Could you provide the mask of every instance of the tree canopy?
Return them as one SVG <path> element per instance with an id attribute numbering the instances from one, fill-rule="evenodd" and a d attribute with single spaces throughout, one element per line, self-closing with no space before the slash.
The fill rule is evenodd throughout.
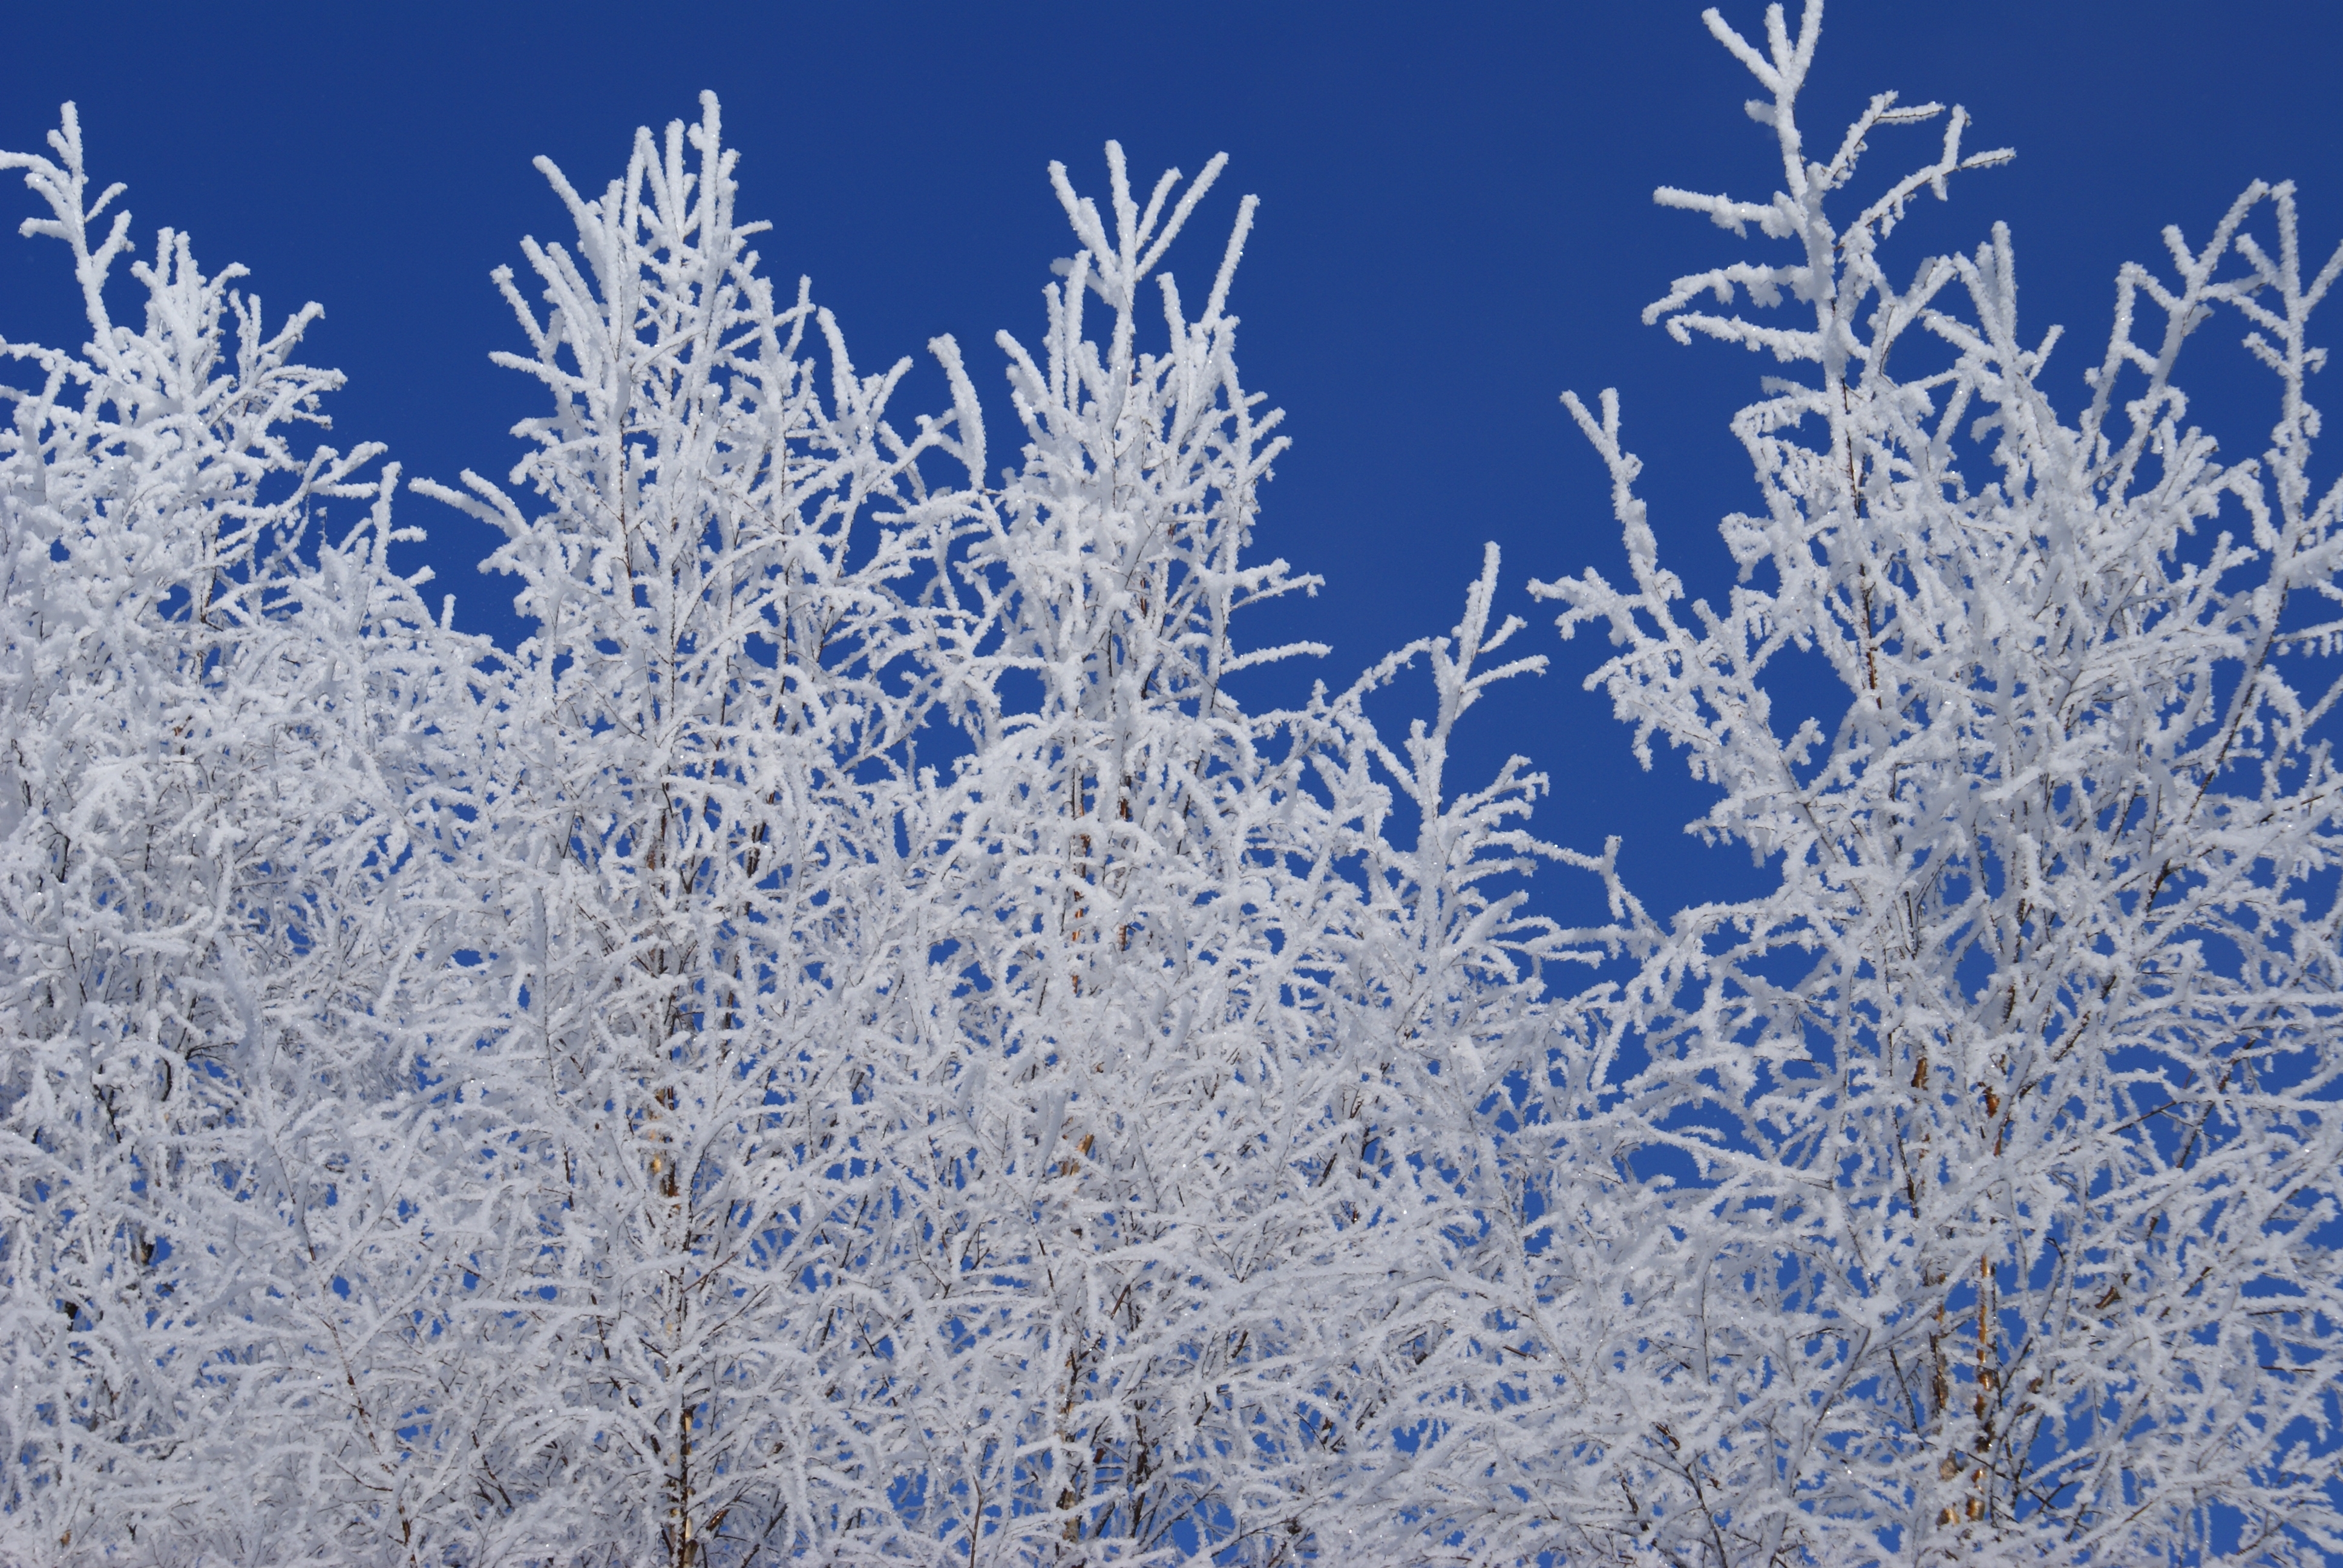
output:
<path id="1" fill-rule="evenodd" d="M 1751 850 L 1764 890 L 1653 915 L 1632 891 L 1632 848 L 1549 842 L 1552 780 L 1518 757 L 1488 779 L 1451 777 L 1451 737 L 1547 661 L 1495 608 L 1495 546 L 1453 626 L 1286 709 L 1249 709 L 1230 678 L 1322 648 L 1251 645 L 1238 612 L 1319 581 L 1252 548 L 1282 420 L 1238 374 L 1236 282 L 1253 206 L 1182 291 L 1170 261 L 1224 159 L 1140 187 L 1110 143 L 1103 201 L 1050 171 L 1072 236 L 1036 338 L 998 337 L 1021 448 L 992 467 L 970 355 L 936 338 L 948 407 L 897 410 L 910 359 L 865 372 L 829 310 L 765 272 L 713 94 L 591 196 L 539 163 L 575 233 L 498 274 L 538 407 L 506 479 L 407 480 L 379 448 L 315 438 L 339 375 L 297 362 L 315 306 L 279 324 L 169 229 L 146 253 L 86 167 L 75 109 L 21 170 L 70 258 L 90 337 L 77 352 L 11 344 L 0 449 L 0 748 L 1 1555 L 29 1563 L 2315 1563 L 2342 1550 L 2335 1385 L 2343 1085 L 2335 711 L 2343 686 L 2343 484 L 2315 478 L 2312 316 L 2343 267 L 2303 254 L 2292 187 L 2252 186 L 2204 239 L 2126 271 L 2086 407 L 2058 413 L 2044 373 L 2059 334 L 2019 327 L 2014 240 L 1887 266 L 1907 205 L 2009 155 L 1970 151 L 1964 112 L 1880 95 L 1825 158 L 1795 118 L 1822 10 L 1750 39 L 1707 17 L 1764 94 L 1747 106 L 1782 159 L 1770 198 L 1657 192 L 1765 249 L 1674 281 L 1646 320 L 1771 355 L 1778 368 L 1736 420 L 1761 504 L 1720 526 L 1740 583 L 1712 606 L 1662 564 L 1615 395 L 1563 400 L 1608 467 L 1630 573 L 1530 585 L 1612 648 L 1594 675 L 1649 768 L 1664 740 L 1715 793 L 1697 831 Z M 463 633 L 389 558 L 428 505 L 485 521 L 529 635 L 509 648 Z M 2273 377 L 2278 417 L 2258 455 L 2225 460 L 2175 379 L 2183 339 L 2226 321 Z M 1604 920 L 1566 929 L 1529 898 L 1539 868 L 1599 885 Z M 1864 155 L 1925 124 L 1942 139 L 1916 173 L 1878 180 Z"/>

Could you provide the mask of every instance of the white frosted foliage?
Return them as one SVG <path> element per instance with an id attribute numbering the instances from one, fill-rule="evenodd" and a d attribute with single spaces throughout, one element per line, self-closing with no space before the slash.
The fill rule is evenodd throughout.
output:
<path id="1" fill-rule="evenodd" d="M 1663 189 L 1659 200 L 1783 243 L 1789 255 L 1686 276 L 1645 314 L 1684 342 L 1699 334 L 1766 351 L 1787 369 L 1734 424 L 1755 465 L 1764 508 L 1723 526 L 1742 578 L 1723 607 L 1694 600 L 1660 564 L 1613 395 L 1568 407 L 1609 467 L 1633 578 L 1533 585 L 1617 648 L 1595 675 L 1647 761 L 1664 739 L 1721 795 L 1696 829 L 1765 857 L 1779 886 L 1756 899 L 1691 907 L 1587 1031 L 1620 1118 L 1699 1173 L 1667 1202 L 1662 1237 L 1618 1282 L 1645 1310 L 1598 1380 L 1630 1378 L 1634 1422 L 1569 1440 L 1575 1486 L 1614 1481 L 1613 1517 L 1558 1510 L 1597 1554 L 1644 1542 L 1676 1561 L 2193 1563 L 2228 1537 L 2244 1560 L 2314 1563 L 2338 1549 L 2332 1374 L 2343 1292 L 2338 1257 L 2338 779 L 2331 755 L 2343 488 L 2311 478 L 2311 316 L 2343 265 L 2301 258 L 2292 188 L 2255 185 L 2197 246 L 2167 229 L 2168 270 L 2125 269 L 2113 337 L 2074 424 L 2060 421 L 2046 369 L 2058 333 L 2020 337 L 2013 239 L 2002 227 L 1973 255 L 1921 260 L 1899 291 L 1879 255 L 1907 200 L 2008 154 L 1963 155 L 1961 112 L 1875 98 L 1828 163 L 1805 156 L 1795 114 L 1821 18 L 1811 4 L 1795 37 L 1774 7 L 1763 48 L 1707 20 L 1768 95 L 1748 107 L 1780 144 L 1784 190 L 1762 204 Z M 2276 380 L 2278 419 L 2257 457 L 2223 462 L 2171 377 L 2182 337 L 2227 317 Z M 1870 140 L 1941 116 L 1940 156 L 1865 206 L 1843 195 Z M 1795 721 L 1775 703 L 1820 700 L 1782 671 L 1799 654 L 1827 665 L 1838 709 Z M 1549 1397 L 1557 1432 L 1574 1397 L 1566 1379 Z"/>
<path id="2" fill-rule="evenodd" d="M 138 260 L 118 189 L 93 186 L 70 105 L 46 155 L 6 155 L 71 263 L 90 336 L 76 352 L 8 344 L 0 455 L 0 1559 L 30 1563 L 1694 1563 L 2318 1562 L 2339 1551 L 2333 1365 L 2342 1312 L 2335 708 L 2343 692 L 2343 488 L 2313 477 L 2315 312 L 2343 265 L 2304 256 L 2291 187 L 2253 186 L 2207 238 L 2120 276 L 2112 343 L 2064 416 L 2051 333 L 2020 337 L 2012 236 L 1888 274 L 1881 252 L 1909 204 L 2010 155 L 1968 150 L 1962 111 L 1876 97 L 1826 163 L 1807 156 L 1795 112 L 1821 29 L 1819 4 L 1755 42 L 1708 22 L 1757 80 L 1784 185 L 1768 201 L 1656 193 L 1773 250 L 1677 281 L 1649 320 L 1770 354 L 1776 372 L 1736 420 L 1761 504 L 1721 528 L 1741 580 L 1713 606 L 1666 568 L 1614 395 L 1564 402 L 1608 467 L 1628 571 L 1528 586 L 1613 645 L 1595 674 L 1645 767 L 1680 750 L 1716 798 L 1694 830 L 1752 851 L 1767 890 L 1654 916 L 1627 887 L 1635 849 L 1531 827 L 1549 783 L 1528 759 L 1462 779 L 1452 748 L 1540 672 L 1492 545 L 1453 625 L 1276 711 L 1247 705 L 1245 669 L 1327 650 L 1248 641 L 1247 608 L 1322 584 L 1253 548 L 1283 421 L 1239 373 L 1238 276 L 1257 206 L 1198 246 L 1225 159 L 1138 186 L 1110 143 L 1102 196 L 1049 169 L 1071 236 L 1034 335 L 863 369 L 809 282 L 769 276 L 712 95 L 593 192 L 540 159 L 565 228 L 498 272 L 530 400 L 510 472 L 408 485 L 377 447 L 322 444 L 336 374 L 295 360 L 314 305 L 278 324 L 170 229 Z M 510 648 L 462 634 L 391 566 L 394 503 L 477 517 L 526 628 Z M 2250 457 L 2215 447 L 2174 379 L 2182 338 L 2227 321 L 2276 385 L 2278 421 Z M 1538 870 L 1600 884 L 1604 923 L 1565 930 L 1531 900 Z M 1917 173 L 1857 192 L 1861 156 L 1924 124 L 1943 138 Z"/>

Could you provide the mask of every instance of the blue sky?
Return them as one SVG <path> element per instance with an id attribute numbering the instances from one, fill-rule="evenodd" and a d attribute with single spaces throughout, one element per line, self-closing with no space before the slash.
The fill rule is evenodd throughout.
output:
<path id="1" fill-rule="evenodd" d="M 1694 846 L 1679 830 L 1705 803 L 1674 757 L 1643 775 L 1604 703 L 1579 689 L 1601 644 L 1556 642 L 1522 582 L 1623 564 L 1602 473 L 1555 398 L 1619 386 L 1664 556 L 1699 593 L 1730 580 L 1715 519 L 1750 502 L 1747 464 L 1725 423 L 1772 366 L 1715 345 L 1682 349 L 1637 317 L 1672 276 L 1719 260 L 1736 241 L 1648 197 L 1660 183 L 1764 197 L 1779 179 L 1769 137 L 1740 113 L 1755 85 L 1704 32 L 1694 3 L 1624 5 L 417 5 L 47 6 L 12 15 L 0 146 L 37 148 L 61 99 L 78 100 L 96 177 L 125 180 L 143 237 L 163 223 L 190 230 L 206 265 L 244 261 L 274 316 L 311 298 L 327 308 L 309 354 L 352 377 L 333 406 L 338 443 L 382 439 L 412 475 L 502 474 L 518 452 L 508 428 L 539 407 L 531 384 L 487 362 L 519 335 L 487 278 L 527 234 L 566 238 L 562 212 L 529 164 L 541 152 L 595 188 L 622 167 L 633 126 L 693 115 L 699 89 L 716 88 L 741 156 L 742 215 L 777 224 L 761 246 L 773 273 L 810 275 L 867 367 L 955 333 L 1009 447 L 995 328 L 1034 336 L 1049 260 L 1073 248 L 1043 173 L 1059 157 L 1087 192 L 1104 187 L 1101 143 L 1119 136 L 1141 177 L 1228 151 L 1232 167 L 1171 265 L 1204 274 L 1241 192 L 1263 203 L 1236 295 L 1247 380 L 1286 409 L 1294 445 L 1268 491 L 1259 547 L 1328 577 L 1326 590 L 1254 634 L 1332 643 L 1321 674 L 1336 684 L 1395 644 L 1448 625 L 1489 538 L 1504 546 L 1508 608 L 1533 618 L 1554 668 L 1477 719 L 1462 780 L 1520 749 L 1556 777 L 1545 834 L 1586 848 L 1622 832 L 1628 878 L 1655 909 L 1749 886 L 1746 859 Z M 1973 146 L 2015 146 L 2016 164 L 1967 176 L 1896 236 L 1891 272 L 2012 224 L 2031 333 L 2056 320 L 2073 332 L 2048 382 L 2070 411 L 2109 315 L 2117 265 L 2156 256 L 2166 222 L 2199 237 L 2248 179 L 2293 177 L 2304 193 L 2307 250 L 2324 253 L 2343 229 L 2343 146 L 2332 104 L 2343 69 L 2343 9 L 2320 0 L 1836 2 L 1804 106 L 1811 140 L 1829 140 L 1873 91 L 1966 104 Z M 80 342 L 59 247 L 0 237 L 0 337 Z M 400 504 L 468 627 L 508 629 L 509 588 L 470 569 L 488 542 L 476 525 L 414 497 Z M 2255 448 L 2269 420 L 2225 325 L 2184 378 L 2233 455 Z M 1929 130 L 1874 139 L 1883 176 L 1934 147 Z M 1264 678 L 1255 701 L 1292 700 L 1312 671 Z M 1761 5 L 1724 6 L 1745 30 L 1761 26 Z M 30 212 L 30 195 L 6 195 L 0 217 Z"/>

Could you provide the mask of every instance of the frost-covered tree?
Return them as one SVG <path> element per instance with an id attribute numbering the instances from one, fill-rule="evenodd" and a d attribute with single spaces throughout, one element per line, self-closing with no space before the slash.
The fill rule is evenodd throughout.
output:
<path id="1" fill-rule="evenodd" d="M 1316 581 L 1244 559 L 1267 467 L 1283 444 L 1237 376 L 1230 288 L 1253 211 L 1247 200 L 1200 314 L 1158 274 L 1164 347 L 1141 351 L 1142 286 L 1222 166 L 1217 158 L 1174 204 L 1175 172 L 1139 204 L 1111 144 L 1111 221 L 1052 172 L 1081 251 L 1060 265 L 1041 357 L 1007 337 L 1012 399 L 1028 437 L 959 570 L 973 613 L 957 676 L 971 754 L 955 771 L 933 875 L 954 923 L 932 931 L 957 980 L 945 1005 L 955 1098 L 922 1191 L 948 1192 L 954 1272 L 940 1273 L 927 1379 L 960 1402 L 925 1473 L 931 1509 L 995 1560 L 1125 1561 L 1192 1541 L 1233 1563 L 1314 1555 L 1312 1518 L 1381 1443 L 1393 1358 L 1440 1337 L 1452 1315 L 1472 1113 L 1452 1074 L 1563 935 L 1480 884 L 1545 849 L 1509 825 L 1541 785 L 1513 766 L 1485 792 L 1452 799 L 1441 775 L 1451 728 L 1485 687 L 1525 667 L 1473 668 L 1519 627 L 1489 625 L 1494 557 L 1453 637 L 1405 648 L 1347 692 L 1292 713 L 1248 714 L 1225 682 L 1248 666 L 1317 649 L 1242 648 L 1235 612 Z M 1364 698 L 1419 656 L 1433 663 L 1442 697 L 1434 726 L 1388 749 L 1363 712 Z M 1412 847 L 1389 841 L 1395 784 L 1422 823 Z M 1082 337 L 1090 295 L 1111 315 L 1102 343 Z"/>
<path id="2" fill-rule="evenodd" d="M 385 561 L 396 467 L 360 476 L 379 447 L 297 453 L 289 439 L 340 377 L 293 359 L 314 305 L 270 333 L 231 268 L 206 276 L 170 229 L 130 272 L 146 297 L 144 326 L 117 323 L 106 301 L 110 269 L 129 248 L 127 213 L 96 227 L 121 187 L 92 194 L 71 106 L 46 156 L 8 155 L 47 210 L 24 226 L 68 246 L 91 337 L 80 354 L 9 345 L 12 418 L 0 442 L 0 1160 L 7 1192 L 0 1279 L 8 1385 L 0 1402 L 0 1554 L 24 1563 L 261 1553 L 317 1487 L 365 1493 L 387 1483 L 361 1450 L 387 1436 L 362 1383 L 371 1352 L 340 1310 L 337 1276 L 408 1248 L 397 1188 L 405 1065 L 415 1049 L 415 948 L 434 928 L 427 888 L 408 869 L 430 854 L 433 802 L 417 785 L 441 762 L 434 710 L 462 653 Z M 353 521 L 330 532 L 327 501 L 357 503 Z"/>
<path id="3" fill-rule="evenodd" d="M 494 685 L 478 771 L 478 1013 L 434 1066 L 459 1095 L 478 1158 L 446 1219 L 464 1238 L 443 1312 L 463 1394 L 417 1424 L 417 1462 L 458 1466 L 471 1478 L 436 1523 L 456 1555 L 695 1563 L 755 1550 L 848 1554 L 895 1540 L 889 1352 L 867 1326 L 911 1288 L 884 1243 L 902 1138 L 925 1123 L 874 1064 L 888 1039 L 919 1034 L 921 996 L 899 971 L 923 967 L 912 739 L 934 695 L 932 569 L 967 504 L 959 489 L 927 490 L 920 464 L 931 452 L 981 458 L 981 433 L 950 342 L 937 343 L 961 404 L 899 439 L 884 410 L 907 366 L 860 376 L 830 317 L 759 275 L 712 96 L 699 125 L 639 136 L 626 174 L 590 201 L 544 164 L 577 228 L 576 247 L 527 243 L 544 313 L 499 273 L 531 352 L 498 356 L 553 394 L 512 478 L 536 495 L 530 512 L 481 477 L 428 492 L 472 508 L 508 536 L 488 566 L 517 576 L 533 628 Z"/>
<path id="4" fill-rule="evenodd" d="M 1597 673 L 1648 767 L 1654 736 L 1680 747 L 1722 797 L 1695 829 L 1768 859 L 1779 886 L 1754 900 L 1689 907 L 1622 991 L 1578 1025 L 1592 1070 L 1551 1131 L 1557 1146 L 1598 1105 L 1606 1137 L 1677 1152 L 1698 1174 L 1622 1234 L 1610 1177 L 1570 1149 L 1554 1293 L 1582 1292 L 1591 1262 L 1603 1334 L 1565 1333 L 1521 1414 L 1493 1477 L 1530 1492 L 1477 1537 L 1508 1558 L 1547 1538 L 1575 1561 L 1646 1553 L 1677 1563 L 2317 1561 L 2341 1549 L 2333 1384 L 2343 1273 L 2335 1243 L 2342 1138 L 2334 722 L 2343 487 L 2311 479 L 2310 317 L 2343 267 L 2303 262 L 2292 188 L 2253 185 L 2197 246 L 2167 229 L 2171 272 L 2123 271 L 2112 337 L 2073 424 L 2055 413 L 2046 370 L 2057 335 L 2019 336 L 2012 239 L 2002 228 L 1973 256 L 1923 259 L 1899 289 L 1879 253 L 1911 198 L 2007 154 L 1964 156 L 1956 108 L 1936 160 L 1849 213 L 1847 189 L 1871 138 L 1944 112 L 1876 97 L 1827 159 L 1809 156 L 1794 114 L 1821 29 L 1818 0 L 1793 35 L 1774 6 L 1762 49 L 1706 15 L 1765 93 L 1748 110 L 1779 144 L 1784 186 L 1758 202 L 1662 189 L 1658 201 L 1785 244 L 1789 254 L 1683 277 L 1646 318 L 1771 354 L 1791 370 L 1735 419 L 1765 505 L 1722 529 L 1742 578 L 1723 608 L 1693 601 L 1660 562 L 1613 397 L 1569 407 L 1609 467 L 1632 577 L 1536 586 L 1621 648 Z M 2278 417 L 2259 457 L 2222 463 L 2172 377 L 2183 338 L 2230 312 L 2276 382 Z M 1794 676 L 1800 653 L 1826 662 L 1840 695 L 1815 719 L 1775 707 L 1817 699 Z"/>
<path id="5" fill-rule="evenodd" d="M 444 1300 L 468 1375 L 416 1429 L 417 1450 L 478 1478 L 437 1527 L 495 1551 L 726 1561 L 760 1550 L 839 1560 L 1141 1560 L 1197 1539 L 1250 1561 L 1294 1553 L 1312 1502 L 1336 1490 L 1384 1380 L 1357 1365 L 1361 1346 L 1421 1341 L 1446 1316 L 1454 1161 L 1407 1163 L 1470 1121 L 1425 1042 L 1483 966 L 1553 945 L 1549 929 L 1473 891 L 1532 781 L 1444 808 L 1439 769 L 1448 728 L 1473 698 L 1494 572 L 1478 587 L 1438 727 L 1402 762 L 1378 748 L 1357 691 L 1303 713 L 1248 717 L 1222 684 L 1251 661 L 1231 633 L 1234 610 L 1308 582 L 1241 560 L 1277 438 L 1236 376 L 1229 297 L 1249 206 L 1196 320 L 1163 275 L 1164 351 L 1140 352 L 1141 289 L 1220 166 L 1173 201 L 1175 173 L 1139 208 L 1112 148 L 1113 229 L 1056 176 L 1077 238 L 1039 359 L 1005 338 L 1024 461 L 983 488 L 983 433 L 952 345 L 938 343 L 958 406 L 900 441 L 880 417 L 897 377 L 856 378 L 830 320 L 755 276 L 712 103 L 699 127 L 639 142 L 628 176 L 592 204 L 568 193 L 579 249 L 528 248 L 550 306 L 519 366 L 557 394 L 517 475 L 548 504 L 533 517 L 483 479 L 440 494 L 501 525 L 537 629 L 512 661 L 479 765 L 482 1012 L 445 1069 L 484 1161 L 441 1223 L 467 1235 Z M 1397 766 L 1433 820 L 1425 845 L 1392 851 L 1378 766 Z M 814 325 L 830 348 L 830 401 L 799 343 Z M 919 465 L 930 451 L 959 461 L 969 481 L 932 485 Z M 1106 343 L 1082 336 L 1091 293 L 1113 312 Z"/>

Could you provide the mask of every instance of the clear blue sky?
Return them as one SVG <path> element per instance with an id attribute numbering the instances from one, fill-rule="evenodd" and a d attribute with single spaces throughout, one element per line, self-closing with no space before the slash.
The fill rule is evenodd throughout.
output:
<path id="1" fill-rule="evenodd" d="M 1704 803 L 1674 757 L 1642 775 L 1604 703 L 1578 689 L 1601 644 L 1556 642 L 1521 582 L 1623 564 L 1602 473 L 1555 401 L 1561 389 L 1621 387 L 1664 551 L 1698 593 L 1730 580 L 1715 519 L 1750 502 L 1747 467 L 1725 422 L 1772 366 L 1720 346 L 1680 348 L 1637 321 L 1642 305 L 1736 243 L 1699 218 L 1651 206 L 1657 184 L 1769 195 L 1779 177 L 1769 138 L 1740 113 L 1755 85 L 1703 32 L 1695 3 L 1338 5 L 18 6 L 9 19 L 0 146 L 37 148 L 61 99 L 78 100 L 96 177 L 125 180 L 142 237 L 163 223 L 191 230 L 205 263 L 246 262 L 273 316 L 311 298 L 327 308 L 308 356 L 352 377 L 333 406 L 338 443 L 383 439 L 412 475 L 502 474 L 518 452 L 508 427 L 539 407 L 532 386 L 486 359 L 519 337 L 487 278 L 528 234 L 567 238 L 562 212 L 529 164 L 541 152 L 593 188 L 622 168 L 633 126 L 692 115 L 699 88 L 718 90 L 741 157 L 742 215 L 776 222 L 762 248 L 775 274 L 809 273 L 867 367 L 957 334 L 1009 446 L 994 329 L 1034 336 L 1048 261 L 1073 248 L 1043 174 L 1060 157 L 1086 191 L 1103 187 L 1102 140 L 1121 138 L 1141 177 L 1229 151 L 1233 166 L 1172 267 L 1204 272 L 1240 192 L 1263 201 L 1237 298 L 1248 382 L 1286 408 L 1295 445 L 1268 492 L 1260 547 L 1329 578 L 1327 590 L 1257 635 L 1330 641 L 1329 681 L 1452 619 L 1487 538 L 1504 545 L 1510 608 L 1534 618 L 1555 668 L 1473 732 L 1465 780 L 1519 749 L 1557 778 L 1546 834 L 1589 848 L 1624 832 L 1629 878 L 1656 908 L 1747 885 L 1746 859 L 1695 848 L 1678 830 Z M 2071 328 L 2050 384 L 2070 412 L 2107 320 L 2117 265 L 2154 256 L 2167 221 L 2198 237 L 2251 177 L 2298 180 L 2315 251 L 2343 233 L 2343 9 L 2327 0 L 1836 2 L 1805 102 L 1810 140 L 1830 139 L 1875 90 L 1966 105 L 1973 146 L 2015 146 L 2016 165 L 1967 176 L 1896 236 L 1894 272 L 2011 222 L 2031 326 Z M 52 341 L 75 330 L 60 246 L 0 236 L 0 337 Z M 508 587 L 470 570 L 488 541 L 475 525 L 413 497 L 400 502 L 468 626 L 508 628 Z M 2267 405 L 2243 400 L 2226 323 L 2190 383 L 2234 455 L 2259 444 Z M 1880 173 L 1934 146 L 1927 130 L 1874 139 Z M 1755 29 L 1763 6 L 1732 0 L 1726 15 Z M 1287 700 L 1300 686 L 1278 677 L 1255 699 Z M 12 222 L 33 198 L 0 195 Z"/>

